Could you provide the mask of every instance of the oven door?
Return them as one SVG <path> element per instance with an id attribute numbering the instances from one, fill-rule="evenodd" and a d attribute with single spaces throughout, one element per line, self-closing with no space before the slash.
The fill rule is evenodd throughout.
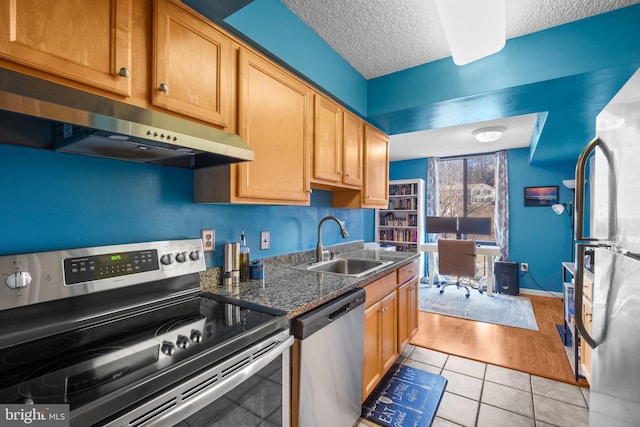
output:
<path id="1" fill-rule="evenodd" d="M 289 398 L 290 390 L 289 367 L 289 349 L 295 340 L 286 330 L 247 348 L 217 364 L 200 372 L 196 373 L 170 389 L 166 390 L 105 422 L 102 426 L 126 426 L 130 427 L 147 426 L 176 426 L 187 427 L 243 425 L 260 425 L 263 420 L 277 426 L 289 426 Z"/>

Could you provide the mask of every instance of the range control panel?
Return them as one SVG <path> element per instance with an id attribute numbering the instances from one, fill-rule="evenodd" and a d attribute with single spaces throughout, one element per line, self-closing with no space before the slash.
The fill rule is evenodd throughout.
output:
<path id="1" fill-rule="evenodd" d="M 68 258 L 64 260 L 64 268 L 65 284 L 69 285 L 72 284 L 97 280 L 156 270 L 159 268 L 157 250 L 147 250 L 111 253 L 102 255 Z"/>
<path id="2" fill-rule="evenodd" d="M 0 256 L 0 310 L 112 289 L 140 284 L 204 271 L 206 267 L 203 255 L 202 243 L 200 239 L 187 239 L 94 247 L 56 251 Z"/>

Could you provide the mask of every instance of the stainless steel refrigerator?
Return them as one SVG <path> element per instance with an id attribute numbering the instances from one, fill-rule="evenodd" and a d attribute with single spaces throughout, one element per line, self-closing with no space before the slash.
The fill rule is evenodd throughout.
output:
<path id="1" fill-rule="evenodd" d="M 589 425 L 593 427 L 606 426 L 640 426 L 640 69 L 631 78 L 598 116 L 596 126 L 597 137 L 589 143 L 580 157 L 576 169 L 575 237 L 577 242 L 576 265 L 575 317 L 580 333 L 591 348 L 590 379 Z M 592 316 L 586 316 L 586 328 L 582 318 L 583 275 L 585 251 L 594 247 Z M 588 227 L 585 227 L 585 211 L 589 213 Z M 590 189 L 585 196 L 585 188 Z"/>

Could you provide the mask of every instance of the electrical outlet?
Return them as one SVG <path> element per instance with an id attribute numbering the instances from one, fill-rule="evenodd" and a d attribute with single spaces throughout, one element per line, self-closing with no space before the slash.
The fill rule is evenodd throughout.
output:
<path id="1" fill-rule="evenodd" d="M 205 252 L 212 251 L 216 250 L 215 249 L 215 230 L 212 229 L 208 230 L 202 229 L 201 231 L 201 235 L 203 247 Z"/>
<path id="2" fill-rule="evenodd" d="M 261 231 L 260 234 L 260 248 L 261 250 L 265 250 L 270 248 L 270 231 L 266 230 L 267 231 Z"/>
<path id="3" fill-rule="evenodd" d="M 521 272 L 528 272 L 528 263 L 520 263 L 520 268 Z"/>

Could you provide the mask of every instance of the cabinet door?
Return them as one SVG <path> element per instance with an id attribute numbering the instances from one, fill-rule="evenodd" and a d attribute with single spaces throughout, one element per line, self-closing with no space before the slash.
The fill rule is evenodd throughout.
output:
<path id="1" fill-rule="evenodd" d="M 373 127 L 365 125 L 364 150 L 364 171 L 363 198 L 362 203 L 363 207 L 381 207 L 383 208 L 388 206 L 388 137 Z"/>
<path id="2" fill-rule="evenodd" d="M 14 62 L 20 63 L 40 70 L 122 95 L 130 96 L 131 92 L 130 72 L 131 60 L 132 0 L 87 1 L 67 0 L 7 0 L 0 3 L 0 56 Z"/>
<path id="3" fill-rule="evenodd" d="M 418 292 L 419 280 L 417 277 L 410 282 L 409 295 L 409 304 L 408 308 L 409 318 L 409 332 L 410 330 L 409 339 L 413 338 L 418 332 Z"/>
<path id="4" fill-rule="evenodd" d="M 237 166 L 237 193 L 239 197 L 267 199 L 273 202 L 308 204 L 310 191 L 309 180 L 309 148 L 312 135 L 311 128 L 312 94 L 309 88 L 291 75 L 257 55 L 245 49 L 239 50 L 239 134 L 254 151 L 255 161 L 242 163 Z"/>
<path id="5" fill-rule="evenodd" d="M 400 353 L 409 342 L 412 337 L 417 333 L 417 299 L 418 279 L 415 278 L 398 287 L 398 353 Z"/>
<path id="6" fill-rule="evenodd" d="M 342 111 L 337 104 L 333 102 L 321 95 L 315 93 L 314 126 L 313 155 L 313 178 L 318 180 L 336 183 L 340 183 L 342 179 Z"/>
<path id="7" fill-rule="evenodd" d="M 343 117 L 342 160 L 342 180 L 345 185 L 362 186 L 363 154 L 364 122 L 350 113 L 344 112 Z"/>
<path id="8" fill-rule="evenodd" d="M 385 372 L 390 368 L 398 356 L 397 317 L 397 293 L 395 290 L 381 300 L 380 315 L 381 351 L 380 353 L 381 357 L 382 371 Z"/>
<path id="9" fill-rule="evenodd" d="M 151 91 L 153 104 L 175 112 L 211 123 L 221 127 L 229 126 L 232 57 L 231 40 L 202 19 L 185 8 L 169 0 L 157 0 L 155 4 L 154 27 L 154 68 Z"/>
<path id="10" fill-rule="evenodd" d="M 377 384 L 382 375 L 382 371 L 380 354 L 381 348 L 380 319 L 379 314 L 380 314 L 381 302 L 377 302 L 365 310 L 364 339 L 363 381 L 362 401 L 365 400 Z"/>
<path id="11" fill-rule="evenodd" d="M 581 354 L 581 362 L 583 367 L 583 371 L 588 381 L 590 381 L 590 366 L 592 351 L 591 347 L 585 342 L 583 338 L 580 338 Z M 582 317 L 585 328 L 590 335 L 592 332 L 592 309 L 592 302 L 588 298 L 584 297 L 582 304 Z"/>

